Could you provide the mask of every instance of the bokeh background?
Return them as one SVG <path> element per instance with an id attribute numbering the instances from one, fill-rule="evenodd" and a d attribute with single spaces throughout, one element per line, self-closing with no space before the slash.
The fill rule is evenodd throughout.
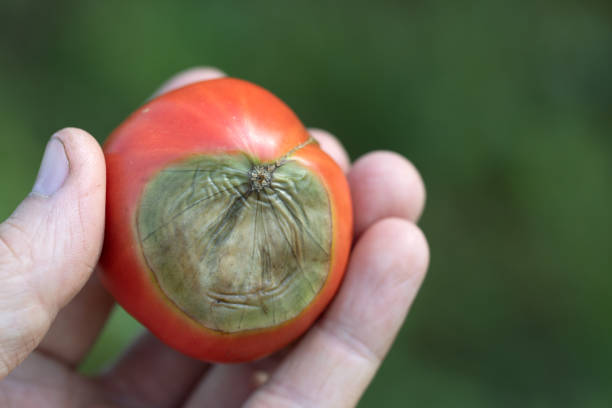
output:
<path id="1" fill-rule="evenodd" d="M 46 141 L 53 131 L 68 125 L 85 128 L 101 141 L 163 81 L 179 70 L 196 65 L 212 65 L 266 87 L 288 102 L 307 125 L 329 129 L 344 142 L 353 159 L 373 149 L 394 149 L 411 159 L 420 169 L 428 187 L 428 205 L 421 224 L 430 241 L 432 256 L 430 273 L 393 348 L 363 400 L 361 407 L 608 407 L 612 402 L 612 284 L 610 251 L 612 169 L 612 4 L 608 1 L 481 0 L 291 2 L 287 1 L 55 1 L 1 0 L 0 11 L 0 218 L 6 218 L 31 188 Z M 82 369 L 92 373 L 109 363 L 141 328 L 118 308 Z"/>

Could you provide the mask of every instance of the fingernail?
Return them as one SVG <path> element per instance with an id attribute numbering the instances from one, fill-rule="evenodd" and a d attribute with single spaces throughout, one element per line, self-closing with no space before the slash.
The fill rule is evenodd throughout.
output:
<path id="1" fill-rule="evenodd" d="M 32 192 L 45 196 L 49 196 L 55 193 L 64 183 L 69 172 L 69 162 L 63 145 L 61 141 L 53 136 L 49 142 L 48 142 Z"/>

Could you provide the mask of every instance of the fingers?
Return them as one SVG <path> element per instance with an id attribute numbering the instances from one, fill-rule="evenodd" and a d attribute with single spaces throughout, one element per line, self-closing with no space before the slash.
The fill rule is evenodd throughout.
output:
<path id="1" fill-rule="evenodd" d="M 140 338 L 135 343 L 109 372 L 105 373 L 103 379 L 109 393 L 119 395 L 121 403 L 127 406 L 179 406 L 178 402 L 182 400 L 195 385 L 208 368 L 208 364 L 192 359 L 166 346 L 150 334 L 146 333 Z"/>
<path id="2" fill-rule="evenodd" d="M 318 142 L 322 150 L 326 152 L 331 157 L 332 157 L 345 173 L 348 173 L 350 166 L 350 158 L 340 142 L 332 135 L 328 132 L 320 129 L 310 128 L 309 132 Z"/>
<path id="3" fill-rule="evenodd" d="M 72 300 L 69 304 L 60 311 L 40 344 L 38 350 L 58 360 L 71 367 L 77 366 L 86 355 L 102 329 L 109 315 L 114 302 L 111 296 L 103 287 L 96 273 L 94 273 L 87 282 L 84 287 Z"/>
<path id="4" fill-rule="evenodd" d="M 246 407 L 288 406 L 352 407 L 356 405 L 394 339 L 423 279 L 428 263 L 429 256 L 428 249 L 424 236 L 414 224 L 400 219 L 386 219 L 376 223 L 365 232 L 355 246 L 345 280 L 337 297 L 326 314 L 307 334 L 292 353 L 277 369 L 266 384 L 259 388 L 247 402 Z"/>
<path id="5" fill-rule="evenodd" d="M 379 220 L 389 217 L 398 217 L 413 221 L 418 220 L 423 209 L 425 201 L 425 190 L 423 182 L 418 172 L 412 164 L 400 155 L 392 152 L 379 151 L 367 154 L 356 161 L 348 175 L 349 184 L 351 188 L 355 220 L 355 235 L 359 236 L 368 226 Z"/>
<path id="6" fill-rule="evenodd" d="M 178 73 L 163 84 L 152 96 L 155 97 L 165 93 L 196 82 L 220 78 L 225 76 L 225 73 L 216 68 L 210 67 L 194 67 Z"/>
<path id="7" fill-rule="evenodd" d="M 0 379 L 4 376 L 38 345 L 58 311 L 72 298 L 88 279 L 99 255 L 103 236 L 105 189 L 105 173 L 104 160 L 100 147 L 93 137 L 80 129 L 68 128 L 57 132 L 48 143 L 32 193 L 22 202 L 9 219 L 0 225 Z"/>

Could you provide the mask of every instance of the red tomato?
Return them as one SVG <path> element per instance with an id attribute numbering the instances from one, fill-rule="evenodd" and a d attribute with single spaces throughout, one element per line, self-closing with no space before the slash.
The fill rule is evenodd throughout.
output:
<path id="1" fill-rule="evenodd" d="M 279 350 L 303 334 L 319 316 L 337 291 L 346 266 L 352 235 L 352 210 L 347 182 L 340 168 L 311 138 L 294 113 L 271 93 L 246 81 L 225 78 L 193 84 L 157 97 L 136 111 L 109 137 L 104 147 L 107 166 L 107 206 L 105 243 L 100 262 L 104 284 L 124 308 L 165 343 L 188 355 L 205 361 L 232 362 L 252 360 Z"/>

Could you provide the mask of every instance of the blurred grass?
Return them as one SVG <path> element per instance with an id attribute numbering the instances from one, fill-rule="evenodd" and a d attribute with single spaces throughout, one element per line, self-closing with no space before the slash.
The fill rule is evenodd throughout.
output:
<path id="1" fill-rule="evenodd" d="M 431 272 L 395 345 L 360 406 L 511 407 L 605 407 L 612 399 L 612 343 L 610 249 L 612 160 L 612 7 L 609 2 L 549 1 L 352 1 L 292 3 L 275 0 L 259 2 L 64 1 L 48 2 L 4 0 L 0 9 L 0 171 L 3 175 L 0 216 L 6 218 L 31 187 L 46 140 L 54 130 L 69 125 L 86 128 L 101 141 L 168 76 L 192 65 L 214 65 L 270 89 L 292 106 L 306 124 L 331 130 L 343 141 L 353 158 L 373 149 L 393 149 L 407 156 L 420 168 L 428 186 L 428 206 L 421 224 L 432 245 Z M 140 327 L 125 314 L 117 311 L 82 369 L 92 373 L 115 356 Z"/>

